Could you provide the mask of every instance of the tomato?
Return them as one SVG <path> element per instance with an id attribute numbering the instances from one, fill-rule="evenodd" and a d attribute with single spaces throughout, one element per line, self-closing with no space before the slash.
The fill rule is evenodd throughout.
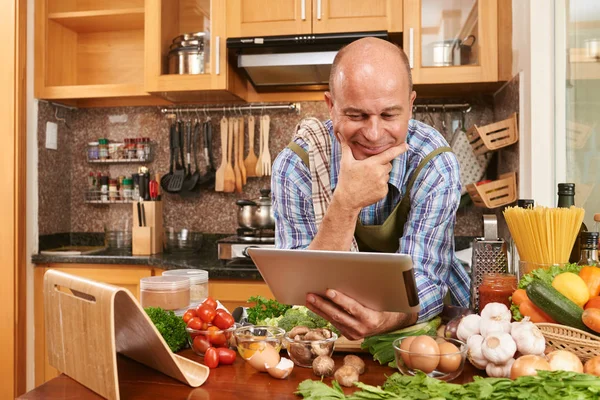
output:
<path id="1" fill-rule="evenodd" d="M 197 317 L 193 317 L 187 322 L 187 326 L 192 329 L 197 330 L 202 330 L 202 320 L 201 320 Z"/>
<path id="2" fill-rule="evenodd" d="M 197 335 L 193 340 L 192 345 L 193 349 L 198 352 L 203 353 L 205 353 L 208 348 L 210 347 L 210 343 L 206 337 L 207 336 L 201 335 Z"/>
<path id="3" fill-rule="evenodd" d="M 202 322 L 202 329 L 200 329 L 204 331 L 208 330 L 208 328 L 212 325 L 206 322 Z"/>
<path id="4" fill-rule="evenodd" d="M 216 309 L 216 315 L 213 321 L 212 320 L 213 324 L 219 328 L 224 330 L 230 328 L 234 323 L 234 318 L 226 311 L 222 309 L 218 309 L 217 311 Z"/>
<path id="5" fill-rule="evenodd" d="M 226 348 L 217 348 L 216 350 L 218 354 L 219 362 L 219 364 L 225 365 L 229 365 L 233 364 L 236 358 L 236 352 L 233 350 Z"/>
<path id="6" fill-rule="evenodd" d="M 211 297 L 207 297 L 203 303 L 202 304 L 202 305 L 206 305 L 214 309 L 218 308 L 217 307 L 217 302 Z"/>
<path id="7" fill-rule="evenodd" d="M 208 323 L 212 322 L 215 317 L 216 313 L 216 310 L 207 305 L 201 305 L 197 310 L 198 315 L 201 320 Z"/>
<path id="8" fill-rule="evenodd" d="M 195 310 L 190 309 L 185 312 L 183 316 L 183 321 L 187 324 L 189 321 L 191 319 L 198 316 Z"/>
<path id="9" fill-rule="evenodd" d="M 217 346 L 221 346 L 227 343 L 227 339 L 225 335 L 223 333 L 219 333 L 219 328 L 215 326 L 209 326 L 207 336 L 211 344 Z"/>
<path id="10" fill-rule="evenodd" d="M 216 349 L 212 347 L 209 347 L 206 351 L 204 357 L 204 362 L 206 366 L 212 369 L 212 368 L 216 368 L 219 364 L 219 356 Z"/>

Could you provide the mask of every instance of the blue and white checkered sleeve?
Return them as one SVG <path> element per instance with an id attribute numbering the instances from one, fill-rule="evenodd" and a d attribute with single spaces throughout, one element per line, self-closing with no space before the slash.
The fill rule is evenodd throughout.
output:
<path id="1" fill-rule="evenodd" d="M 453 154 L 445 153 L 430 161 L 430 167 L 425 170 L 417 180 L 411 194 L 411 210 L 404 228 L 404 233 L 400 241 L 399 251 L 411 255 L 414 263 L 416 281 L 421 307 L 418 318 L 418 322 L 426 321 L 439 314 L 442 310 L 444 297 L 448 289 L 449 277 L 455 261 L 453 238 L 455 215 L 460 199 L 460 181 L 455 165 L 456 159 Z"/>
<path id="2" fill-rule="evenodd" d="M 275 247 L 285 249 L 299 249 L 306 248 L 312 241 L 317 232 L 314 217 L 314 210 L 312 202 L 312 190 L 310 174 L 309 170 L 295 153 L 286 147 L 278 156 L 274 162 L 271 182 L 272 196 L 272 203 L 276 224 Z"/>

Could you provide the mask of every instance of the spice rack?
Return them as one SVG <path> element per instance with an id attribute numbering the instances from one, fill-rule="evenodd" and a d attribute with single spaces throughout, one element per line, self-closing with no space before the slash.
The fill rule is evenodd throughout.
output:
<path id="1" fill-rule="evenodd" d="M 517 194 L 516 173 L 514 172 L 504 174 L 500 175 L 499 179 L 488 183 L 478 185 L 474 183 L 467 185 L 467 190 L 474 204 L 479 207 L 483 207 L 491 209 L 513 203 L 517 200 Z"/>
<path id="2" fill-rule="evenodd" d="M 110 196 L 110 193 L 106 192 L 104 193 L 100 190 L 87 190 L 84 195 L 84 199 L 85 203 L 92 204 L 127 204 L 132 203 L 135 201 L 131 199 L 124 199 L 118 196 L 116 198 Z"/>
<path id="3" fill-rule="evenodd" d="M 515 112 L 509 118 L 498 122 L 480 127 L 474 125 L 468 130 L 466 134 L 476 156 L 511 145 L 518 141 L 517 116 Z"/>
<path id="4" fill-rule="evenodd" d="M 142 144 L 143 149 L 138 150 L 137 145 L 133 148 L 127 147 L 135 144 L 122 142 L 116 143 L 108 143 L 106 149 L 102 150 L 100 148 L 100 144 L 96 143 L 97 142 L 88 143 L 86 153 L 88 163 L 99 164 L 147 163 L 153 161 L 156 150 L 156 142 L 148 141 Z M 102 156 L 103 151 L 107 152 Z"/>

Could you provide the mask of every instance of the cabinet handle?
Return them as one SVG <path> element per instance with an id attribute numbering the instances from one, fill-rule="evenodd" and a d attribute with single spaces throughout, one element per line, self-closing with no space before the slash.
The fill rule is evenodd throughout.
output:
<path id="1" fill-rule="evenodd" d="M 216 49 L 215 56 L 215 71 L 216 75 L 220 75 L 220 36 L 216 36 L 215 39 L 215 45 Z"/>
<path id="2" fill-rule="evenodd" d="M 320 20 L 321 20 L 322 10 L 322 0 L 317 0 L 317 19 Z"/>
<path id="3" fill-rule="evenodd" d="M 306 0 L 301 0 L 301 18 L 303 21 L 306 20 Z"/>
<path id="4" fill-rule="evenodd" d="M 414 30 L 413 28 L 409 28 L 409 65 L 411 69 L 414 68 Z"/>

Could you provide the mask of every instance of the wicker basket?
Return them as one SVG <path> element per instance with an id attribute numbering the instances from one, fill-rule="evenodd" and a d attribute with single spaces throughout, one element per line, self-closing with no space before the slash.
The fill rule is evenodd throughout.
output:
<path id="1" fill-rule="evenodd" d="M 546 340 L 547 349 L 556 350 L 567 350 L 577 355 L 584 363 L 591 358 L 600 355 L 600 337 L 581 330 L 563 325 L 550 323 L 537 323 L 536 326 L 540 329 Z"/>
<path id="2" fill-rule="evenodd" d="M 483 207 L 491 209 L 513 203 L 517 200 L 517 192 L 516 173 L 512 172 L 500 175 L 499 179 L 491 182 L 479 185 L 473 183 L 466 186 L 468 192 L 474 204 L 478 207 Z"/>
<path id="3" fill-rule="evenodd" d="M 475 154 L 478 155 L 514 144 L 518 141 L 518 131 L 517 116 L 514 112 L 509 118 L 501 121 L 480 127 L 474 125 L 468 130 L 466 134 Z"/>

